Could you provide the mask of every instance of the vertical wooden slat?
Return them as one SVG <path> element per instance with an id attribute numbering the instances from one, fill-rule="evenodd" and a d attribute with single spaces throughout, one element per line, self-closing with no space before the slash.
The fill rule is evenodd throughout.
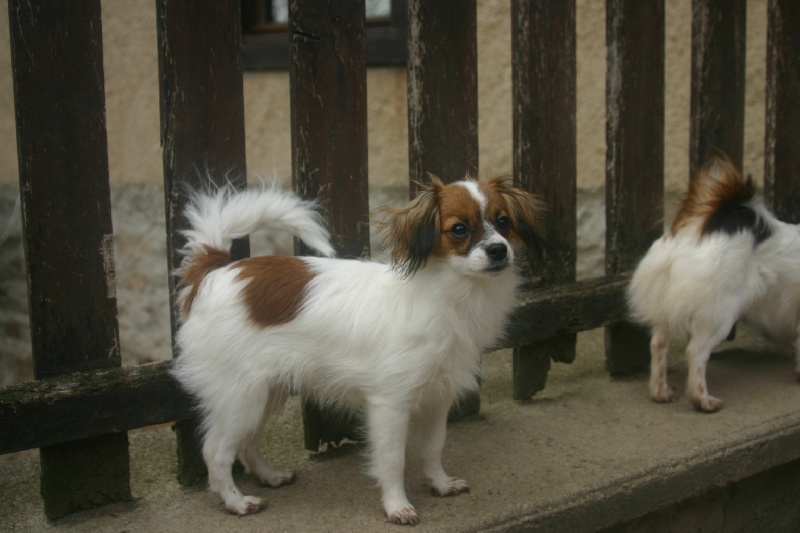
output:
<path id="1" fill-rule="evenodd" d="M 9 5 L 19 164 L 34 373 L 40 379 L 81 370 L 120 366 L 120 360 L 106 135 L 102 35 L 99 0 L 78 3 L 11 0 Z M 122 432 L 40 449 L 42 470 L 41 488 L 46 516 L 55 519 L 74 511 L 116 501 L 131 500 L 127 434 Z"/>
<path id="2" fill-rule="evenodd" d="M 445 1 L 408 0 L 408 61 L 407 65 L 410 196 L 415 196 L 418 191 L 417 183 L 429 182 L 428 173 L 435 174 L 445 182 L 461 181 L 467 174 L 477 178 L 478 168 L 477 46 L 477 13 L 475 0 Z M 476 393 L 466 397 L 450 412 L 451 420 L 476 413 L 480 407 L 480 396 Z"/>
<path id="3" fill-rule="evenodd" d="M 709 156 L 720 150 L 724 151 L 738 168 L 742 169 L 745 77 L 746 0 L 693 0 L 691 93 L 690 116 L 690 177 Z"/>
<path id="4" fill-rule="evenodd" d="M 163 149 L 168 261 L 169 272 L 173 272 L 181 260 L 179 251 L 186 242 L 179 231 L 185 227 L 183 216 L 187 188 L 201 188 L 213 183 L 220 184 L 230 180 L 242 188 L 246 186 L 243 85 L 241 65 L 241 47 L 240 6 L 237 0 L 196 3 L 189 0 L 157 0 L 157 12 L 161 111 L 161 138 Z M 183 420 L 176 425 L 179 466 L 178 476 L 181 483 L 190 484 L 203 478 L 206 474 L 199 447 L 196 420 Z M 248 241 L 244 239 L 233 244 L 233 258 L 249 255 Z M 177 279 L 169 277 L 170 299 L 174 298 Z M 173 338 L 176 325 L 176 314 L 173 305 L 172 322 Z"/>
<path id="5" fill-rule="evenodd" d="M 765 178 L 765 195 L 767 203 L 778 218 L 789 223 L 800 224 L 800 4 L 795 0 L 770 0 L 768 10 L 766 115 Z"/>
<path id="6" fill-rule="evenodd" d="M 338 257 L 369 257 L 367 143 L 365 44 L 365 8 L 363 0 L 345 0 L 338 2 L 320 2 L 313 0 L 291 0 L 289 9 L 292 58 L 290 72 L 293 181 L 296 191 L 304 198 L 318 200 L 324 206 L 329 229 Z M 345 437 L 356 438 L 355 422 L 346 415 L 321 410 L 314 403 L 306 402 L 303 407 L 306 449 L 317 451 L 320 443 L 337 442 Z M 295 247 L 296 254 L 310 254 L 310 250 L 298 242 Z"/>
<path id="7" fill-rule="evenodd" d="M 512 65 L 514 153 L 514 174 L 517 182 L 524 188 L 543 196 L 550 209 L 548 241 L 551 245 L 541 260 L 532 262 L 532 274 L 538 278 L 538 284 L 561 283 L 575 281 L 577 245 L 576 194 L 576 85 L 575 0 L 551 0 L 547 1 L 515 0 L 512 4 Z M 527 400 L 544 387 L 551 360 L 569 362 L 574 361 L 576 334 L 570 334 L 551 340 L 514 348 L 514 399 Z"/>
<path id="8" fill-rule="evenodd" d="M 606 226 L 606 273 L 612 274 L 620 273 L 633 268 L 654 240 L 660 236 L 663 213 L 664 114 L 664 0 L 643 2 L 639 0 L 607 0 L 607 87 Z M 606 328 L 606 366 L 612 375 L 624 374 L 649 368 L 649 345 L 647 332 L 629 323 L 622 323 Z"/>
<path id="9" fill-rule="evenodd" d="M 433 2 L 421 0 L 408 0 L 408 36 L 409 48 L 407 69 L 409 137 L 409 165 L 412 197 L 416 191 L 415 182 L 428 182 L 428 173 L 437 174 L 445 183 L 460 180 L 468 173 L 475 177 L 478 171 L 477 52 L 477 24 L 475 0 Z"/>

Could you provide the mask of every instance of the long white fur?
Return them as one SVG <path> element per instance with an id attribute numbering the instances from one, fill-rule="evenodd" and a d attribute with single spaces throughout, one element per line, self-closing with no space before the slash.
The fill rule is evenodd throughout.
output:
<path id="1" fill-rule="evenodd" d="M 654 401 L 665 402 L 674 400 L 674 392 L 667 382 L 667 357 L 670 339 L 676 336 L 690 336 L 686 354 L 689 367 L 686 390 L 698 411 L 715 412 L 723 406 L 721 400 L 709 394 L 706 378 L 706 366 L 712 350 L 725 339 L 738 320 L 742 319 L 757 326 L 770 338 L 789 346 L 794 345 L 797 361 L 796 372 L 800 375 L 800 274 L 800 227 L 778 221 L 764 206 L 748 202 L 747 204 L 770 230 L 772 235 L 757 244 L 753 232 L 745 230 L 734 234 L 716 232 L 700 236 L 700 220 L 694 220 L 673 235 L 668 232 L 654 243 L 635 271 L 629 289 L 628 296 L 632 317 L 652 329 L 650 393 Z"/>
<path id="2" fill-rule="evenodd" d="M 468 490 L 467 482 L 447 475 L 441 464 L 449 408 L 461 395 L 477 389 L 481 352 L 496 340 L 514 303 L 519 278 L 514 268 L 514 248 L 492 228 L 484 241 L 508 245 L 509 268 L 491 275 L 480 271 L 486 267 L 484 247 L 475 246 L 469 257 L 429 258 L 426 266 L 407 279 L 396 275 L 388 265 L 374 262 L 309 257 L 302 259 L 315 274 L 300 312 L 291 322 L 262 329 L 249 320 L 241 298 L 242 282 L 237 280 L 237 264 L 208 273 L 176 338 L 181 353 L 175 364 L 174 375 L 200 402 L 204 423 L 204 456 L 209 469 L 210 487 L 221 495 L 231 513 L 246 514 L 262 508 L 261 499 L 242 495 L 231 478 L 230 465 L 237 454 L 262 482 L 275 487 L 292 480 L 294 474 L 270 468 L 257 450 L 268 415 L 281 408 L 289 392 L 301 392 L 321 402 L 364 411 L 369 445 L 369 471 L 382 490 L 383 507 L 390 522 L 414 524 L 418 517 L 403 488 L 406 441 L 413 441 L 422 460 L 423 472 L 436 495 L 450 495 Z M 321 240 L 326 233 L 313 212 L 293 209 L 281 211 L 280 207 L 291 203 L 284 194 L 271 189 L 241 194 L 198 198 L 189 218 L 193 228 L 187 232 L 190 253 L 205 246 L 227 247 L 231 239 L 265 225 L 291 231 L 322 252 L 331 249 Z"/>
<path id="3" fill-rule="evenodd" d="M 221 250 L 229 250 L 233 240 L 250 234 L 257 230 L 288 231 L 325 256 L 330 257 L 336 254 L 329 242 L 330 236 L 322 224 L 322 218 L 315 209 L 315 203 L 302 200 L 295 195 L 282 190 L 279 186 L 273 184 L 259 189 L 236 191 L 231 185 L 222 186 L 213 193 L 198 193 L 193 196 L 185 212 L 190 228 L 182 232 L 187 240 L 186 253 L 198 252 L 197 246 L 206 246 Z"/>

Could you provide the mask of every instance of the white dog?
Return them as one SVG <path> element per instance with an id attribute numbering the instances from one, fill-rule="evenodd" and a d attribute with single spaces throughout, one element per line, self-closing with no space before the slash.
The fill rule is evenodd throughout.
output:
<path id="1" fill-rule="evenodd" d="M 203 449 L 211 489 L 219 493 L 229 511 L 241 515 L 256 512 L 264 506 L 259 498 L 243 495 L 232 480 L 231 467 L 236 455 L 263 484 L 275 487 L 292 482 L 294 473 L 272 469 L 257 449 L 267 418 L 281 408 L 290 393 L 299 392 L 321 402 L 363 412 L 369 447 L 369 469 L 381 488 L 383 507 L 390 522 L 413 525 L 419 519 L 404 490 L 405 447 L 409 429 L 421 457 L 423 470 L 435 495 L 453 495 L 469 490 L 466 481 L 446 475 L 441 463 L 448 409 L 464 393 L 477 390 L 481 354 L 502 332 L 520 280 L 513 264 L 520 245 L 537 245 L 541 205 L 539 199 L 496 178 L 484 181 L 467 180 L 445 186 L 437 179 L 404 208 L 382 208 L 387 217 L 380 226 L 384 244 L 392 250 L 393 266 L 369 261 L 334 259 L 329 237 L 312 205 L 274 187 L 237 193 L 227 187 L 212 195 L 196 195 L 185 213 L 192 228 L 185 232 L 188 241 L 181 267 L 178 304 L 183 318 L 176 340 L 180 350 L 173 375 L 198 401 L 202 417 Z M 255 257 L 228 264 L 231 241 L 259 229 L 287 230 L 326 257 Z"/>
<path id="2" fill-rule="evenodd" d="M 800 374 L 800 347 L 797 343 L 800 323 L 800 228 L 777 220 L 764 206 L 753 203 L 754 188 L 750 179 L 745 180 L 726 157 L 718 156 L 708 161 L 695 175 L 681 209 L 668 231 L 654 243 L 635 271 L 628 291 L 629 303 L 634 319 L 652 328 L 650 394 L 658 402 L 672 401 L 674 394 L 667 381 L 667 356 L 671 336 L 688 334 L 690 339 L 686 351 L 688 363 L 688 394 L 696 409 L 712 413 L 722 407 L 722 402 L 709 394 L 706 378 L 706 366 L 712 349 L 730 334 L 739 318 L 752 323 L 774 340 L 790 345 L 794 342 L 797 359 L 796 373 Z"/>

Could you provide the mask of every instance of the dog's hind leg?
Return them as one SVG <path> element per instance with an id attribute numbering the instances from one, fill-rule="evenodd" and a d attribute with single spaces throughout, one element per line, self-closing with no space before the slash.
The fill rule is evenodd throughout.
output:
<path id="1" fill-rule="evenodd" d="M 275 488 L 294 482 L 295 475 L 292 471 L 277 470 L 267 463 L 259 448 L 266 424 L 270 417 L 282 410 L 288 397 L 288 389 L 282 386 L 270 388 L 267 402 L 258 428 L 242 444 L 239 455 L 246 468 L 256 476 L 261 484 Z"/>
<path id="2" fill-rule="evenodd" d="M 251 439 L 253 434 L 260 426 L 266 402 L 267 392 L 266 387 L 257 387 L 252 384 L 242 384 L 237 392 L 216 398 L 206 422 L 207 431 L 204 438 L 203 455 L 208 470 L 209 487 L 220 495 L 224 502 L 226 509 L 233 514 L 244 515 L 258 512 L 265 506 L 260 498 L 243 495 L 233 480 L 232 471 L 233 462 L 246 439 Z"/>
<path id="3" fill-rule="evenodd" d="M 398 524 L 412 525 L 418 523 L 418 514 L 407 498 L 404 487 L 404 475 L 406 442 L 408 434 L 409 408 L 405 405 L 396 405 L 386 401 L 376 400 L 367 402 L 367 425 L 370 450 L 370 473 L 377 481 L 382 491 L 382 502 L 389 521 Z"/>
<path id="4" fill-rule="evenodd" d="M 707 363 L 713 348 L 725 339 L 733 325 L 733 321 L 723 323 L 725 324 L 711 335 L 700 332 L 693 333 L 686 349 L 686 354 L 688 365 L 687 391 L 691 402 L 697 410 L 709 413 L 719 411 L 723 406 L 723 402 L 709 394 L 706 378 Z"/>
<path id="5" fill-rule="evenodd" d="M 469 491 L 469 484 L 464 480 L 449 476 L 443 469 L 441 458 L 446 436 L 446 429 L 447 417 L 451 402 L 443 398 L 440 402 L 430 402 L 414 416 L 411 426 L 417 451 L 421 458 L 423 473 L 428 480 L 433 493 L 439 496 L 450 496 Z"/>
<path id="6" fill-rule="evenodd" d="M 657 402 L 671 402 L 674 398 L 674 390 L 669 386 L 667 374 L 667 362 L 669 350 L 669 337 L 666 329 L 661 327 L 654 327 L 652 333 L 650 344 L 651 359 L 649 388 L 652 399 Z"/>

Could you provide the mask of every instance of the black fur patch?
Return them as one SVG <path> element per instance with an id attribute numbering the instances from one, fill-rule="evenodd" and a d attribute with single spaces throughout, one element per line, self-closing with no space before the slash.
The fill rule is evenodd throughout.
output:
<path id="1" fill-rule="evenodd" d="M 715 213 L 708 219 L 703 230 L 703 235 L 719 232 L 731 235 L 746 231 L 750 231 L 755 238 L 756 244 L 759 244 L 771 236 L 771 229 L 767 223 L 749 206 L 739 203 L 730 202 L 728 203 L 723 203 Z"/>

